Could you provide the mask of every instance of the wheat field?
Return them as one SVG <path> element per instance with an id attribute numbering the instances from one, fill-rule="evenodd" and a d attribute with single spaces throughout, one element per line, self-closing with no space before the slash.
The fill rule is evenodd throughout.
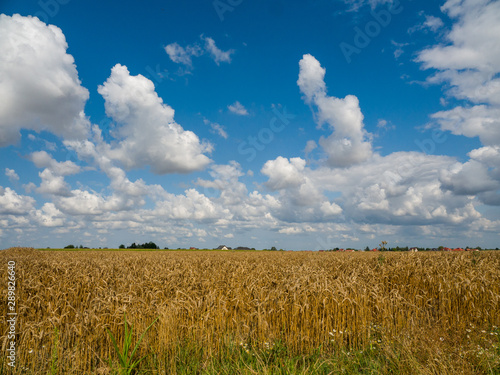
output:
<path id="1" fill-rule="evenodd" d="M 115 251 L 42 251 L 26 248 L 13 248 L 0 252 L 2 272 L 0 284 L 3 291 L 7 290 L 7 261 L 16 261 L 17 345 L 16 374 L 112 374 L 116 369 L 116 356 L 107 329 L 115 335 L 119 344 L 123 342 L 124 317 L 132 324 L 137 335 L 158 318 L 140 344 L 138 356 L 147 356 L 140 368 L 144 373 L 165 374 L 183 373 L 179 365 L 181 357 L 192 357 L 197 369 L 185 373 L 213 373 L 213 361 L 223 361 L 225 354 L 237 352 L 242 360 L 248 357 L 261 362 L 260 371 L 250 368 L 240 373 L 274 373 L 271 367 L 266 367 L 266 353 L 275 353 L 277 347 L 288 356 L 309 356 L 315 352 L 318 366 L 328 370 L 320 373 L 342 373 L 342 363 L 359 363 L 354 372 L 370 373 L 371 359 L 377 358 L 380 373 L 451 374 L 500 373 L 499 327 L 500 323 L 500 252 L 489 251 L 469 253 L 311 253 L 303 252 L 153 251 L 149 252 Z M 1 320 L 2 373 L 11 373 L 6 364 L 7 304 L 2 302 L 0 309 Z"/>

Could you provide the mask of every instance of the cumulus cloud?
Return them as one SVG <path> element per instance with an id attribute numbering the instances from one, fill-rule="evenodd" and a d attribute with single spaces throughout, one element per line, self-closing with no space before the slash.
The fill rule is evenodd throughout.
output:
<path id="1" fill-rule="evenodd" d="M 365 131 L 363 121 L 364 117 L 360 110 L 358 98 L 353 95 L 348 95 L 343 99 L 327 96 L 324 78 L 326 71 L 312 55 L 305 54 L 299 63 L 300 71 L 297 83 L 307 103 L 316 105 L 318 110 L 317 121 L 320 126 L 326 122 L 333 131 L 330 136 L 320 138 L 319 143 L 328 156 L 328 165 L 335 167 L 344 167 L 366 161 L 372 154 L 371 142 L 365 140 L 368 135 Z"/>
<path id="2" fill-rule="evenodd" d="M 0 214 L 24 215 L 31 211 L 34 207 L 35 200 L 32 197 L 20 195 L 13 190 L 9 188 L 4 188 L 0 186 Z"/>
<path id="3" fill-rule="evenodd" d="M 468 137 L 479 137 L 480 141 L 485 145 L 500 145 L 500 108 L 483 105 L 477 105 L 479 106 L 467 107 L 458 106 L 450 110 L 435 113 L 430 117 L 437 121 L 442 130 L 450 131 L 452 134 L 461 135 Z"/>
<path id="4" fill-rule="evenodd" d="M 89 96 L 88 90 L 81 86 L 73 57 L 66 52 L 68 46 L 64 35 L 58 27 L 45 24 L 35 17 L 24 17 L 17 14 L 10 16 L 0 14 L 0 51 L 0 82 L 0 131 L 0 147 L 15 143 L 20 139 L 19 129 L 31 129 L 36 131 L 47 130 L 66 139 L 83 139 L 88 135 L 89 123 L 83 112 L 84 106 Z"/>
<path id="5" fill-rule="evenodd" d="M 245 116 L 249 114 L 246 108 L 238 101 L 236 101 L 236 102 L 228 106 L 229 111 L 238 115 L 240 115 Z"/>
<path id="6" fill-rule="evenodd" d="M 194 189 L 190 189 L 185 192 L 185 195 L 179 195 L 167 194 L 167 199 L 157 202 L 155 212 L 156 215 L 167 218 L 176 220 L 181 219 L 210 220 L 217 219 L 220 215 L 221 207 L 217 207 L 209 198 Z"/>
<path id="7" fill-rule="evenodd" d="M 185 130 L 174 121 L 174 110 L 159 97 L 155 91 L 154 84 L 142 75 L 132 76 L 125 66 L 118 64 L 113 68 L 109 79 L 97 89 L 105 100 L 106 114 L 118 123 L 117 135 L 120 140 L 116 147 L 109 147 L 107 154 L 109 158 L 119 161 L 128 169 L 150 166 L 153 172 L 158 174 L 173 173 L 187 173 L 203 169 L 210 163 L 210 159 L 204 154 L 213 150 L 210 144 L 201 142 L 195 133 Z"/>
<path id="8" fill-rule="evenodd" d="M 57 209 L 53 203 L 45 203 L 40 210 L 33 210 L 32 214 L 35 220 L 40 226 L 45 227 L 59 227 L 63 226 L 65 222 L 64 215 L 61 211 Z"/>
<path id="9" fill-rule="evenodd" d="M 432 84 L 446 84 L 448 95 L 468 102 L 450 109 L 434 113 L 431 117 L 440 128 L 453 134 L 479 138 L 484 147 L 469 152 L 470 160 L 464 163 L 457 163 L 441 173 L 442 186 L 455 194 L 477 196 L 482 203 L 497 205 L 500 201 L 498 192 L 500 180 L 497 164 L 500 160 L 497 155 L 500 142 L 500 80 L 497 76 L 500 72 L 500 5 L 499 1 L 448 0 L 440 9 L 445 12 L 455 21 L 451 29 L 446 34 L 446 43 L 436 45 L 419 52 L 417 59 L 424 69 L 433 69 L 438 70 L 426 80 Z"/>
<path id="10" fill-rule="evenodd" d="M 289 160 L 280 156 L 274 160 L 267 161 L 260 172 L 269 177 L 268 181 L 264 184 L 272 190 L 277 190 L 301 185 L 304 181 L 304 177 L 302 173 L 305 167 L 305 160 L 298 158 L 292 158 Z"/>
<path id="11" fill-rule="evenodd" d="M 29 155 L 30 160 L 34 163 L 36 167 L 41 168 L 46 168 L 50 170 L 55 174 L 63 176 L 75 174 L 79 173 L 81 170 L 80 166 L 71 161 L 58 162 L 50 155 L 45 151 L 39 151 L 33 153 Z"/>
<path id="12" fill-rule="evenodd" d="M 44 194 L 49 194 L 59 196 L 71 196 L 71 190 L 70 186 L 64 181 L 64 176 L 76 174 L 80 172 L 81 168 L 72 161 L 58 162 L 50 155 L 44 151 L 38 151 L 29 155 L 29 159 L 34 163 L 36 167 L 45 169 L 38 174 L 42 181 L 40 185 L 36 190 L 38 192 Z"/>
<path id="13" fill-rule="evenodd" d="M 12 183 L 19 181 L 19 177 L 17 173 L 13 169 L 5 168 L 5 174 L 9 179 Z"/>
<path id="14" fill-rule="evenodd" d="M 39 175 L 42 181 L 40 185 L 37 189 L 37 192 L 45 194 L 49 194 L 61 196 L 71 196 L 70 187 L 65 181 L 63 176 L 59 175 L 55 175 L 50 169 L 44 169 Z"/>
<path id="15" fill-rule="evenodd" d="M 450 86 L 449 94 L 460 99 L 467 99 L 478 104 L 482 103 L 499 104 L 500 82 L 497 76 L 500 71 L 500 3 L 496 1 L 449 0 L 440 8 L 456 21 L 452 28 L 446 35 L 447 44 L 441 44 L 425 49 L 418 54 L 417 61 L 421 63 L 424 69 L 435 69 L 439 71 L 429 78 L 429 82 L 434 83 L 448 82 Z"/>

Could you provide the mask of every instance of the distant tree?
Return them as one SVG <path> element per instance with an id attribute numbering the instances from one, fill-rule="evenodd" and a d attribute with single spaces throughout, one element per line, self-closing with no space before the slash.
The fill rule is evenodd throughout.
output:
<path id="1" fill-rule="evenodd" d="M 80 245 L 79 248 L 82 249 L 83 249 L 83 245 Z"/>
<path id="2" fill-rule="evenodd" d="M 370 249 L 367 245 L 365 248 L 365 251 L 370 251 Z"/>
<path id="3" fill-rule="evenodd" d="M 274 247 L 271 247 L 271 251 L 277 251 L 276 247 L 272 246 Z"/>
<path id="4" fill-rule="evenodd" d="M 164 247 L 164 249 L 168 250 L 169 248 L 168 247 Z"/>
<path id="5" fill-rule="evenodd" d="M 119 249 L 125 249 L 125 245 L 121 244 L 119 247 Z"/>
<path id="6" fill-rule="evenodd" d="M 75 246 L 71 244 L 64 247 L 66 249 L 74 249 L 75 247 Z"/>
<path id="7" fill-rule="evenodd" d="M 142 244 L 143 245 L 140 245 L 141 248 L 148 249 L 159 249 L 159 248 L 154 242 L 150 241 L 150 242 Z"/>

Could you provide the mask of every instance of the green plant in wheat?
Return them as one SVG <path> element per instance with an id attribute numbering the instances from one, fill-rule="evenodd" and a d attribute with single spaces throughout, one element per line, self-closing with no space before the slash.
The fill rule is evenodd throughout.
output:
<path id="1" fill-rule="evenodd" d="M 125 314 L 124 316 L 124 327 L 125 333 L 122 350 L 118 347 L 117 342 L 113 334 L 107 329 L 106 329 L 112 341 L 115 350 L 118 356 L 119 361 L 121 368 L 120 375 L 129 375 L 135 373 L 137 366 L 144 360 L 146 356 L 135 360 L 135 355 L 138 348 L 142 340 L 147 332 L 153 325 L 158 319 L 157 317 L 146 329 L 139 338 L 131 353 L 129 353 L 132 345 L 133 326 L 131 324 L 129 329 Z"/>
<path id="2" fill-rule="evenodd" d="M 52 350 L 51 362 L 50 373 L 51 375 L 55 375 L 57 372 L 58 352 L 58 332 L 57 327 L 54 327 L 54 336 Z"/>

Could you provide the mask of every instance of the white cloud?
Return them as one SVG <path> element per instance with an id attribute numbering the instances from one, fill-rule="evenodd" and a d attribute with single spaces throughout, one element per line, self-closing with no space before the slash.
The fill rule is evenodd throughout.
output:
<path id="1" fill-rule="evenodd" d="M 306 146 L 304 150 L 304 153 L 307 155 L 313 151 L 313 150 L 317 148 L 317 145 L 315 141 L 314 140 L 310 140 L 306 142 Z"/>
<path id="2" fill-rule="evenodd" d="M 44 151 L 38 151 L 29 155 L 29 159 L 39 168 L 46 168 L 38 174 L 42 180 L 41 185 L 37 188 L 37 192 L 44 194 L 50 194 L 58 196 L 71 196 L 71 190 L 70 186 L 64 181 L 64 176 L 76 174 L 80 172 L 81 168 L 72 161 L 58 162 L 50 155 Z"/>
<path id="3" fill-rule="evenodd" d="M 430 116 L 438 122 L 442 130 L 450 131 L 452 134 L 461 135 L 468 137 L 479 137 L 480 141 L 485 145 L 500 145 L 500 108 L 483 105 L 480 105 L 466 108 L 459 106 L 447 111 L 440 111 Z"/>
<path id="4" fill-rule="evenodd" d="M 155 91 L 153 83 L 142 75 L 131 76 L 125 66 L 118 64 L 113 68 L 109 78 L 98 90 L 105 100 L 106 114 L 119 124 L 117 128 L 117 135 L 120 140 L 116 147 L 109 147 L 106 154 L 110 159 L 117 160 L 129 169 L 150 166 L 153 172 L 158 174 L 173 173 L 187 173 L 204 169 L 211 161 L 204 153 L 210 152 L 212 148 L 211 144 L 201 142 L 195 133 L 185 130 L 174 121 L 174 110 L 169 106 L 165 104 Z"/>
<path id="5" fill-rule="evenodd" d="M 326 87 L 324 80 L 325 70 L 313 56 L 305 54 L 299 64 L 300 68 L 299 77 L 297 83 L 301 91 L 305 96 L 305 102 L 317 105 L 318 110 L 317 119 L 319 125 L 327 123 L 334 132 L 329 136 L 320 138 L 319 143 L 328 156 L 328 165 L 335 167 L 340 166 L 344 167 L 365 161 L 372 155 L 371 143 L 364 140 L 368 135 L 364 129 L 363 120 L 363 115 L 360 110 L 358 98 L 353 95 L 348 95 L 343 99 L 327 96 Z"/>
<path id="6" fill-rule="evenodd" d="M 327 216 L 336 215 L 342 213 L 342 208 L 338 205 L 335 203 L 326 201 L 322 203 L 320 208 L 323 213 Z"/>
<path id="7" fill-rule="evenodd" d="M 433 15 L 427 15 L 424 23 L 424 27 L 432 31 L 432 32 L 436 32 L 439 29 L 444 26 L 444 24 L 442 20 L 440 18 L 432 16 Z"/>
<path id="8" fill-rule="evenodd" d="M 71 161 L 58 162 L 54 159 L 45 151 L 39 151 L 31 154 L 29 158 L 34 163 L 36 167 L 41 168 L 47 168 L 51 170 L 55 174 L 63 176 L 75 174 L 80 173 L 81 169 L 78 165 Z"/>
<path id="9" fill-rule="evenodd" d="M 292 158 L 289 160 L 280 156 L 276 159 L 267 161 L 260 172 L 269 177 L 268 181 L 264 184 L 272 190 L 277 190 L 292 187 L 296 187 L 300 185 L 304 182 L 304 178 L 302 174 L 305 166 L 305 160 L 298 158 Z"/>
<path id="10" fill-rule="evenodd" d="M 212 133 L 217 134 L 226 139 L 228 138 L 228 134 L 220 124 L 212 122 L 206 119 L 203 120 L 203 121 L 205 125 L 209 125 Z"/>
<path id="11" fill-rule="evenodd" d="M 45 24 L 35 17 L 24 17 L 17 14 L 11 16 L 0 14 L 0 48 L 2 52 L 0 56 L 0 104 L 0 147 L 15 143 L 20 139 L 19 130 L 23 128 L 38 131 L 47 130 L 66 139 L 82 139 L 87 136 L 89 123 L 83 112 L 84 106 L 89 96 L 88 90 L 81 86 L 73 57 L 65 52 L 68 47 L 64 35 L 58 27 Z"/>
<path id="12" fill-rule="evenodd" d="M 425 21 L 410 28 L 407 32 L 411 34 L 417 31 L 424 31 L 424 32 L 429 30 L 432 32 L 436 32 L 444 26 L 444 24 L 441 18 L 430 15 L 425 15 Z M 419 14 L 423 15 L 423 11 Z"/>
<path id="13" fill-rule="evenodd" d="M 301 228 L 297 227 L 287 227 L 280 229 L 278 232 L 281 234 L 288 234 L 286 235 L 294 234 L 298 234 L 303 232 L 303 230 Z"/>
<path id="14" fill-rule="evenodd" d="M 65 222 L 64 215 L 61 211 L 57 209 L 53 203 L 45 203 L 41 210 L 35 210 L 32 214 L 36 222 L 43 227 L 59 227 L 63 226 Z"/>
<path id="15" fill-rule="evenodd" d="M 170 44 L 165 47 L 165 50 L 173 62 L 183 64 L 192 67 L 192 61 L 191 56 L 200 56 L 203 52 L 200 47 L 196 45 L 188 46 L 184 48 L 175 42 Z"/>
<path id="16" fill-rule="evenodd" d="M 228 109 L 233 113 L 240 115 L 245 116 L 249 114 L 246 108 L 238 101 L 237 101 L 231 105 L 228 106 Z"/>
<path id="17" fill-rule="evenodd" d="M 45 169 L 38 174 L 42 180 L 40 186 L 37 190 L 37 192 L 45 194 L 50 194 L 60 196 L 71 196 L 70 187 L 65 181 L 63 176 L 59 175 L 55 175 L 50 169 Z"/>
<path id="18" fill-rule="evenodd" d="M 231 63 L 231 56 L 235 51 L 232 49 L 225 51 L 218 48 L 213 38 L 207 37 L 201 34 L 200 38 L 204 43 L 203 47 L 201 47 L 196 43 L 183 47 L 176 42 L 169 44 L 164 48 L 170 59 L 175 63 L 182 64 L 189 68 L 192 68 L 192 57 L 198 57 L 207 52 L 218 66 L 222 62 Z"/>
<path id="19" fill-rule="evenodd" d="M 0 214 L 24 215 L 33 209 L 35 201 L 32 197 L 27 196 L 19 195 L 13 190 L 9 188 L 4 188 L 0 186 Z"/>
<path id="20" fill-rule="evenodd" d="M 12 183 L 19 181 L 19 177 L 17 173 L 13 169 L 5 168 L 5 174 L 9 179 Z"/>
<path id="21" fill-rule="evenodd" d="M 500 71 L 500 3 L 496 1 L 483 0 L 479 1 L 471 0 L 448 0 L 441 9 L 456 20 L 451 30 L 446 35 L 447 45 L 440 44 L 424 50 L 418 54 L 417 61 L 422 63 L 424 69 L 434 69 L 441 70 L 429 79 L 430 83 L 448 82 L 452 85 L 449 94 L 461 98 L 468 98 L 473 101 L 484 100 L 489 101 L 488 96 L 493 100 L 500 101 L 493 95 L 487 95 L 500 92 L 498 77 L 494 78 Z"/>
<path id="22" fill-rule="evenodd" d="M 207 220 L 214 220 L 221 216 L 221 207 L 217 207 L 209 198 L 193 189 L 188 189 L 185 193 L 185 195 L 177 195 L 167 194 L 167 199 L 157 202 L 156 205 L 155 214 L 160 217 L 177 220 L 182 219 Z"/>
<path id="23" fill-rule="evenodd" d="M 392 40 L 391 43 L 394 47 L 395 45 L 394 55 L 395 59 L 397 59 L 404 53 L 404 49 L 402 49 L 410 44 L 408 43 L 399 43 Z"/>
<path id="24" fill-rule="evenodd" d="M 79 189 L 71 191 L 71 196 L 61 198 L 56 202 L 59 209 L 68 214 L 75 215 L 98 215 L 104 213 L 106 206 L 106 200 L 101 195 Z"/>
<path id="25" fill-rule="evenodd" d="M 216 45 L 214 40 L 212 38 L 208 37 L 203 37 L 203 34 L 201 37 L 205 42 L 205 49 L 211 56 L 217 65 L 219 65 L 221 61 L 222 62 L 231 63 L 231 56 L 235 51 L 231 49 L 232 50 L 224 51 L 220 50 Z"/>

